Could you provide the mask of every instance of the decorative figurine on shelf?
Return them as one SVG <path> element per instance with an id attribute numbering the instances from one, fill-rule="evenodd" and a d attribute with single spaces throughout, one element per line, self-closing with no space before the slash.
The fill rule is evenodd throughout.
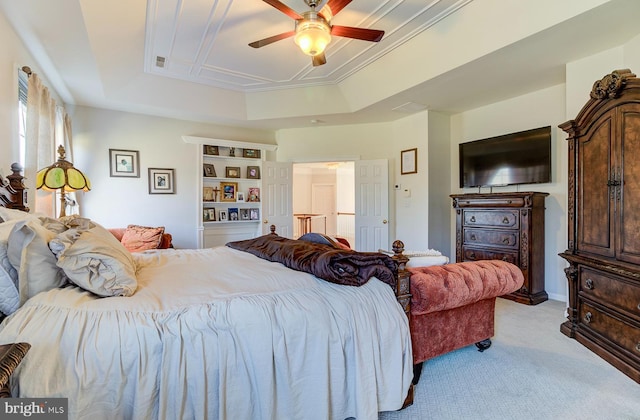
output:
<path id="1" fill-rule="evenodd" d="M 212 191 L 213 191 L 213 201 L 216 202 L 218 201 L 218 194 L 220 191 L 220 190 L 217 186 L 215 187 L 214 187 Z"/>
<path id="2" fill-rule="evenodd" d="M 234 147 L 230 147 L 229 156 L 231 157 L 235 157 L 235 149 Z"/>

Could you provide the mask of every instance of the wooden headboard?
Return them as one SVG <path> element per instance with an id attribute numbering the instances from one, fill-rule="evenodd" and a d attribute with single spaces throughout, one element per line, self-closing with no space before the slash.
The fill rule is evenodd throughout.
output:
<path id="1" fill-rule="evenodd" d="M 6 177 L 6 179 L 0 177 L 0 206 L 29 212 L 29 208 L 27 206 L 27 193 L 26 188 L 23 182 L 24 178 L 20 173 L 22 172 L 21 164 L 15 163 L 11 165 L 12 174 Z"/>

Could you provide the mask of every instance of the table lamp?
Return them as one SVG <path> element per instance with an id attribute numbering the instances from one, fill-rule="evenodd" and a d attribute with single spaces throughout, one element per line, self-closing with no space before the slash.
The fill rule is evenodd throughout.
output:
<path id="1" fill-rule="evenodd" d="M 59 158 L 55 163 L 38 171 L 36 178 L 36 188 L 53 192 L 60 189 L 60 217 L 66 216 L 66 204 L 65 193 L 72 192 L 81 190 L 86 192 L 92 188 L 89 179 L 79 170 L 75 168 L 71 162 L 65 160 L 65 149 L 61 144 L 58 148 Z"/>

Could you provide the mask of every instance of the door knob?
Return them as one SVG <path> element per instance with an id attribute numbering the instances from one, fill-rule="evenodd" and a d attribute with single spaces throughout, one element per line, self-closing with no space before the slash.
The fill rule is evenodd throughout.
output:
<path id="1" fill-rule="evenodd" d="M 263 222 L 264 224 L 268 224 L 268 220 L 266 219 L 264 219 Z"/>
<path id="2" fill-rule="evenodd" d="M 389 222 L 386 220 L 387 219 L 383 220 L 383 224 L 387 224 Z"/>

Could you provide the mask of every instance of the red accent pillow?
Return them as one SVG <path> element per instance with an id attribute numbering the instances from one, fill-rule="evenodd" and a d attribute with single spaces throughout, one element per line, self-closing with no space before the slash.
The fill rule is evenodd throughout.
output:
<path id="1" fill-rule="evenodd" d="M 121 242 L 128 251 L 133 252 L 138 252 L 151 249 L 158 249 L 161 243 L 165 228 L 163 227 L 148 227 L 136 225 L 129 225 L 122 236 Z"/>

